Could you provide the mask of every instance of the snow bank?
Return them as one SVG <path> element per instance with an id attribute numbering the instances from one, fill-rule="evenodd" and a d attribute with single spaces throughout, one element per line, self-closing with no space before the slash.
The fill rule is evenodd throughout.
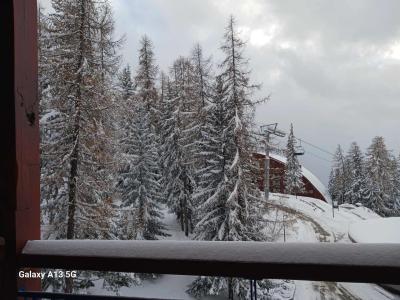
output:
<path id="1" fill-rule="evenodd" d="M 315 198 L 300 196 L 286 195 L 274 193 L 271 193 L 271 199 L 274 203 L 282 205 L 295 210 L 298 214 L 297 218 L 309 219 L 301 224 L 300 219 L 297 226 L 306 227 L 304 233 L 302 228 L 299 228 L 299 232 L 297 232 L 295 241 L 302 242 L 318 242 L 321 238 L 326 241 L 335 242 L 350 242 L 348 235 L 348 231 L 350 224 L 359 222 L 363 220 L 381 218 L 381 217 L 369 209 L 363 206 L 359 207 L 349 204 L 340 205 L 339 209 L 335 209 L 334 216 L 333 217 L 331 204 L 327 203 Z M 314 233 L 315 225 L 320 228 L 318 233 Z M 320 236 L 320 232 L 324 235 L 330 235 L 325 237 Z"/>
<path id="2" fill-rule="evenodd" d="M 349 230 L 349 236 L 354 242 L 361 243 L 400 243 L 400 217 L 394 217 L 390 218 L 384 218 L 364 220 L 351 224 Z"/>

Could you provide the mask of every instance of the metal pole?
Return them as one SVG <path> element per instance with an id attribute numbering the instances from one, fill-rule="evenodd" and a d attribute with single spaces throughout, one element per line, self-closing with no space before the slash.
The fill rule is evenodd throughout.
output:
<path id="1" fill-rule="evenodd" d="M 286 242 L 286 237 L 285 222 L 285 215 L 283 215 L 283 226 L 284 238 L 284 242 Z"/>
<path id="2" fill-rule="evenodd" d="M 269 188 L 270 190 L 269 183 L 270 163 L 269 144 L 270 137 L 270 133 L 267 132 L 266 135 L 265 148 L 265 152 L 264 171 L 264 191 L 265 201 L 268 201 L 269 199 Z"/>

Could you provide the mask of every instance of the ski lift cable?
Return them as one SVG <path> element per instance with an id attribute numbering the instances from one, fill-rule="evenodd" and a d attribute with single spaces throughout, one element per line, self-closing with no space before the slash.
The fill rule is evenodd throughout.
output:
<path id="1" fill-rule="evenodd" d="M 294 137 L 301 142 L 302 142 L 321 151 L 328 154 L 332 156 L 336 156 L 335 155 L 327 150 L 324 149 L 311 143 L 297 137 Z"/>
<path id="2" fill-rule="evenodd" d="M 332 162 L 324 158 L 319 156 L 312 152 L 308 151 L 307 150 L 307 154 L 311 154 L 310 155 L 315 157 L 319 159 L 329 163 L 331 164 Z"/>
<path id="3" fill-rule="evenodd" d="M 301 143 L 307 144 L 308 145 L 314 148 L 319 150 L 320 151 L 330 155 L 330 156 L 334 157 L 335 155 L 329 151 L 318 146 L 314 144 L 304 140 L 304 139 L 299 138 L 295 136 L 295 137 L 300 143 L 299 149 L 302 148 Z M 332 162 L 315 154 L 311 152 L 307 151 L 308 152 L 312 155 L 320 159 L 331 163 Z M 251 132 L 251 134 L 258 136 L 262 136 L 264 135 L 256 132 Z M 277 149 L 279 147 L 278 145 Z"/>

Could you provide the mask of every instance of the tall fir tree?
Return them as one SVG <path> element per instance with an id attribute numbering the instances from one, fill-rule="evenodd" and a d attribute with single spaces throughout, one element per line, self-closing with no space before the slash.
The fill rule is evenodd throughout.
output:
<path id="1" fill-rule="evenodd" d="M 69 239 L 82 238 L 94 239 L 99 238 L 108 239 L 113 237 L 114 216 L 112 211 L 113 193 L 113 173 L 112 136 L 113 130 L 110 126 L 109 116 L 113 114 L 113 96 L 107 92 L 113 79 L 114 68 L 118 60 L 116 52 L 119 43 L 114 40 L 111 12 L 107 1 L 100 2 L 79 0 L 74 1 L 52 0 L 53 11 L 48 18 L 48 56 L 51 60 L 47 85 L 49 86 L 49 97 L 41 118 L 42 134 L 42 164 L 46 166 L 47 171 L 42 174 L 43 182 L 52 183 L 52 187 L 42 193 L 43 212 L 49 228 L 48 237 Z M 66 280 L 64 290 L 70 292 L 74 289 L 72 280 Z"/>
<path id="2" fill-rule="evenodd" d="M 121 175 L 122 179 L 121 190 L 122 188 L 122 203 L 121 207 L 128 209 L 130 222 L 123 231 L 125 233 L 123 238 L 132 239 L 137 239 L 154 240 L 165 235 L 165 226 L 161 223 L 162 215 L 160 205 L 160 175 L 157 161 L 158 157 L 157 149 L 154 136 L 151 129 L 150 120 L 150 114 L 146 110 L 145 103 L 140 102 L 136 102 L 132 122 L 129 124 L 127 136 L 122 140 L 124 149 L 123 155 L 123 159 L 127 166 Z"/>
<path id="3" fill-rule="evenodd" d="M 150 121 L 153 128 L 157 133 L 159 129 L 158 118 L 159 120 L 158 101 L 158 94 L 156 84 L 158 73 L 158 67 L 156 64 L 154 54 L 154 47 L 152 42 L 145 34 L 140 41 L 140 46 L 138 58 L 138 66 L 134 80 L 134 85 L 136 93 L 135 97 L 135 101 L 140 101 L 144 103 L 146 109 L 150 115 Z"/>
<path id="4" fill-rule="evenodd" d="M 304 187 L 303 177 L 301 167 L 296 155 L 296 142 L 293 131 L 293 124 L 291 124 L 290 131 L 288 138 L 286 150 L 286 160 L 284 180 L 285 184 L 285 192 L 288 194 L 293 194 L 295 195 L 303 191 Z"/>
<path id="5" fill-rule="evenodd" d="M 134 112 L 135 103 L 134 99 L 135 93 L 134 84 L 132 78 L 131 70 L 129 65 L 126 65 L 121 71 L 118 75 L 117 89 L 118 91 L 118 106 L 117 104 L 119 118 L 115 123 L 118 127 L 119 130 L 116 133 L 116 137 L 119 142 L 118 144 L 119 146 L 116 153 L 123 153 L 124 149 L 124 145 L 120 142 L 127 137 L 129 129 L 130 124 L 134 117 Z M 123 171 L 128 166 L 125 166 L 123 161 L 118 165 L 119 171 Z M 117 177 L 119 182 L 122 180 L 120 176 Z M 118 182 L 117 186 L 120 184 Z"/>
<path id="6" fill-rule="evenodd" d="M 368 199 L 366 203 L 367 207 L 384 216 L 391 216 L 394 212 L 394 194 L 393 181 L 395 168 L 393 163 L 394 159 L 386 147 L 383 137 L 377 136 L 372 141 L 371 145 L 368 147 L 366 155 L 366 171 L 367 177 Z"/>
<path id="7" fill-rule="evenodd" d="M 260 193 L 253 180 L 255 175 L 252 154 L 254 147 L 249 137 L 252 124 L 254 102 L 251 96 L 256 86 L 249 84 L 248 63 L 243 54 L 245 44 L 240 38 L 235 26 L 235 19 L 231 17 L 224 36 L 224 42 L 221 48 L 225 56 L 220 68 L 218 93 L 222 98 L 218 100 L 215 110 L 215 115 L 223 124 L 221 135 L 216 141 L 222 150 L 220 158 L 214 163 L 215 175 L 215 182 L 210 185 L 212 191 L 208 192 L 211 196 L 200 205 L 201 215 L 195 231 L 197 238 L 202 239 L 222 241 L 257 241 L 262 240 L 260 205 L 262 201 L 260 197 Z M 197 297 L 213 294 L 219 294 L 224 291 L 228 293 L 228 298 L 232 300 L 235 294 L 242 299 L 246 298 L 248 293 L 248 282 L 240 279 L 207 277 L 199 277 L 191 286 L 189 291 Z M 218 116 L 218 105 L 223 109 L 223 116 Z M 214 172 L 212 170 L 205 170 L 205 174 Z M 219 130 L 215 127 L 217 135 Z"/>
<path id="8" fill-rule="evenodd" d="M 360 148 L 356 142 L 353 142 L 350 147 L 345 159 L 348 163 L 349 176 L 348 177 L 348 189 L 345 196 L 348 202 L 352 204 L 359 203 L 365 204 L 367 200 L 367 191 L 365 171 L 365 166 L 363 154 Z"/>
<path id="9" fill-rule="evenodd" d="M 201 153 L 203 152 L 205 143 L 207 138 L 207 126 L 206 119 L 209 111 L 212 94 L 212 66 L 210 57 L 206 58 L 203 53 L 202 47 L 198 44 L 196 44 L 193 49 L 191 55 L 190 60 L 193 67 L 193 72 L 192 81 L 193 79 L 192 87 L 194 91 L 193 95 L 195 100 L 194 103 L 195 108 L 194 111 L 194 119 L 195 121 L 193 125 L 194 129 L 193 138 L 194 140 L 192 149 L 190 149 L 194 158 L 193 166 L 196 171 L 205 167 L 205 162 L 202 157 Z M 197 176 L 199 172 L 195 172 L 196 181 L 198 180 Z"/>
<path id="10" fill-rule="evenodd" d="M 341 204 L 345 202 L 345 194 L 347 182 L 346 177 L 345 161 L 343 152 L 342 147 L 338 144 L 333 160 L 333 164 L 331 172 L 328 186 L 328 190 L 333 202 L 334 201 L 337 201 L 338 204 Z"/>
<path id="11" fill-rule="evenodd" d="M 394 202 L 394 213 L 396 216 L 400 216 L 400 153 L 399 156 L 398 156 L 395 164 L 395 168 L 394 172 L 395 174 L 393 177 L 393 181 L 394 192 L 393 190 L 394 198 L 393 196 Z"/>
<path id="12" fill-rule="evenodd" d="M 227 126 L 227 120 L 225 116 L 224 101 L 227 95 L 227 90 L 220 76 L 216 76 L 213 95 L 206 119 L 205 135 L 206 137 L 202 144 L 202 150 L 197 154 L 205 164 L 198 170 L 197 175 L 198 180 L 196 190 L 194 194 L 194 201 L 196 208 L 196 223 L 195 238 L 199 240 L 218 240 L 218 235 L 217 231 L 223 220 L 224 215 L 223 211 L 226 204 L 226 192 L 224 184 L 224 176 L 227 166 L 227 162 L 225 158 L 224 135 L 224 130 Z M 203 220 L 205 216 L 211 212 L 215 216 L 221 220 L 211 218 Z"/>
<path id="13" fill-rule="evenodd" d="M 118 79 L 119 82 L 118 85 L 121 97 L 123 101 L 127 101 L 127 100 L 132 98 L 134 94 L 134 84 L 132 80 L 132 76 L 130 66 L 126 65 L 119 74 Z"/>
<path id="14" fill-rule="evenodd" d="M 171 70 L 171 80 L 168 84 L 165 107 L 163 130 L 164 152 L 163 160 L 165 175 L 168 180 L 165 187 L 165 193 L 168 205 L 171 211 L 175 213 L 186 236 L 188 236 L 193 230 L 193 210 L 192 195 L 195 184 L 192 167 L 193 165 L 193 157 L 188 149 L 192 149 L 194 140 L 193 135 L 194 114 L 192 92 L 193 94 L 191 75 L 191 65 L 188 59 L 181 57 L 175 61 Z"/>
<path id="15" fill-rule="evenodd" d="M 56 210 L 57 218 L 57 225 L 64 222 L 67 226 L 54 226 L 53 238 L 83 238 L 108 237 L 108 224 L 103 223 L 107 218 L 101 219 L 94 217 L 102 206 L 107 204 L 111 200 L 104 196 L 104 191 L 110 190 L 110 183 L 104 173 L 110 158 L 109 148 L 110 132 L 105 119 L 105 111 L 109 105 L 109 98 L 104 96 L 101 91 L 104 87 L 102 63 L 100 59 L 98 40 L 100 28 L 98 23 L 99 7 L 92 1 L 76 1 L 72 2 L 57 0 L 52 1 L 54 12 L 49 17 L 49 34 L 52 61 L 50 73 L 51 98 L 48 103 L 49 113 L 41 119 L 45 133 L 43 137 L 43 157 L 51 160 L 55 169 L 52 178 L 59 189 L 58 195 L 52 198 L 53 203 L 50 207 L 59 206 Z M 111 33 L 105 38 L 112 39 Z"/>

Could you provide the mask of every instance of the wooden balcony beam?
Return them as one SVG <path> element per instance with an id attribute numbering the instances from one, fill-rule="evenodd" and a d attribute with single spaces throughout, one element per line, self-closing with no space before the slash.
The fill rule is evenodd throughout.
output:
<path id="1" fill-rule="evenodd" d="M 326 243 L 274 243 L 252 242 L 211 242 L 189 241 L 116 241 L 94 240 L 43 240 L 28 242 L 18 260 L 19 267 L 54 268 L 73 270 L 91 270 L 188 275 L 200 275 L 248 278 L 252 279 L 271 278 L 321 281 L 362 282 L 400 284 L 400 244 L 358 244 Z"/>

